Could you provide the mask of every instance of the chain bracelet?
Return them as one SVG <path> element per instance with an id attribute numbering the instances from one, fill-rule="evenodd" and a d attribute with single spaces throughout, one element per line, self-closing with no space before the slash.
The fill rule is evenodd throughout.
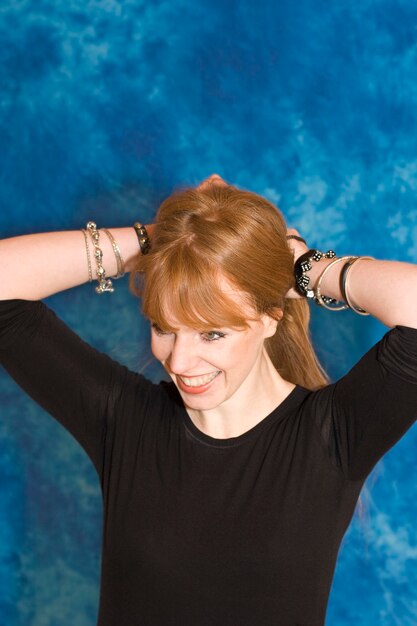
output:
<path id="1" fill-rule="evenodd" d="M 83 233 L 85 240 L 86 251 L 88 268 L 89 282 L 92 282 L 93 279 L 92 274 L 92 269 L 90 253 L 88 241 L 88 237 L 87 230 L 83 229 L 81 229 Z"/>
<path id="2" fill-rule="evenodd" d="M 111 232 L 107 229 L 103 228 L 103 232 L 106 234 L 110 241 L 114 252 L 117 264 L 117 275 L 112 278 L 116 279 L 122 278 L 125 274 L 125 264 L 119 247 L 114 237 Z"/>
<path id="3" fill-rule="evenodd" d="M 99 245 L 100 234 L 96 224 L 92 221 L 89 221 L 86 226 L 87 230 L 91 237 L 94 247 L 94 257 L 96 261 L 96 273 L 98 285 L 95 289 L 96 293 L 101 294 L 105 292 L 114 292 L 113 284 L 110 278 L 106 278 L 105 270 L 102 264 L 103 253 Z"/>

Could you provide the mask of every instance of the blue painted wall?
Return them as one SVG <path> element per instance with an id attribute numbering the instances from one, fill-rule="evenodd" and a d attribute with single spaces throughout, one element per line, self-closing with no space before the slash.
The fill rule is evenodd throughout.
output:
<path id="1" fill-rule="evenodd" d="M 266 0 L 262 3 L 189 0 L 90 0 L 6 0 L 0 6 L 0 146 L 0 236 L 82 227 L 89 218 L 108 226 L 129 225 L 137 218 L 150 222 L 159 202 L 178 184 L 193 184 L 215 171 L 233 183 L 255 190 L 277 203 L 288 218 L 316 247 L 417 263 L 417 159 L 416 144 L 417 92 L 417 3 L 413 0 Z M 0 626 L 94 626 L 98 600 L 101 505 L 96 475 L 86 456 L 63 429 L 25 397 L 4 374 L 0 372 Z M 375 470 L 363 495 L 363 514 L 355 518 L 342 546 L 328 611 L 328 626 L 411 625 L 417 624 L 417 544 L 416 429 L 412 429 Z M 49 304 L 84 338 L 135 369 L 147 366 L 149 335 L 124 282 L 118 281 L 115 295 L 99 298 L 89 285 L 49 298 Z M 313 309 L 313 334 L 321 358 L 334 379 L 344 373 L 385 331 L 378 322 L 349 313 L 334 314 Z M 152 363 L 144 370 L 155 379 L 161 371 Z"/>

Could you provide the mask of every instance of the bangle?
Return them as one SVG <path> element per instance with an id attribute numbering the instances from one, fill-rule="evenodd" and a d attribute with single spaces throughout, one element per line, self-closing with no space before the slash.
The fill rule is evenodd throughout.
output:
<path id="1" fill-rule="evenodd" d="M 112 282 L 109 278 L 106 278 L 105 270 L 102 264 L 103 253 L 99 246 L 99 242 L 100 234 L 95 223 L 89 220 L 86 227 L 91 237 L 94 247 L 94 256 L 96 260 L 96 273 L 98 285 L 95 289 L 96 293 L 101 294 L 105 292 L 113 292 L 114 290 Z"/>
<path id="2" fill-rule="evenodd" d="M 352 256 L 343 266 L 340 273 L 339 282 L 339 286 L 342 297 L 342 301 L 343 299 L 348 305 L 349 309 L 350 308 L 349 304 L 347 302 L 346 291 L 346 276 L 348 268 L 353 264 L 358 257 L 356 256 Z"/>
<path id="3" fill-rule="evenodd" d="M 322 258 L 334 258 L 336 255 L 334 251 L 330 250 L 325 253 L 319 251 L 315 249 L 311 249 L 299 257 L 294 265 L 295 287 L 296 290 L 301 296 L 309 298 L 314 298 L 315 296 L 314 290 L 310 288 L 310 279 L 307 274 L 312 268 L 312 261 L 318 262 Z"/>
<path id="4" fill-rule="evenodd" d="M 114 237 L 110 231 L 104 228 L 103 231 L 106 234 L 110 241 L 116 258 L 117 264 L 117 274 L 112 278 L 118 279 L 124 276 L 125 272 L 125 266 L 124 261 L 122 257 L 120 249 Z"/>
<path id="5" fill-rule="evenodd" d="M 326 266 L 320 275 L 317 282 L 314 299 L 317 304 L 329 310 L 336 311 L 340 311 L 349 308 L 349 304 L 343 304 L 340 306 L 328 306 L 331 304 L 335 304 L 339 301 L 328 297 L 321 294 L 321 284 L 324 277 L 331 267 L 343 261 L 349 260 L 353 257 L 347 256 L 343 257 L 335 258 L 330 264 Z"/>
<path id="6" fill-rule="evenodd" d="M 351 308 L 356 314 L 366 316 L 370 314 L 360 307 L 352 303 L 349 296 L 348 289 L 348 281 L 351 269 L 354 263 L 361 259 L 374 260 L 373 257 L 364 256 L 360 256 L 353 259 L 349 264 L 345 271 L 344 283 L 346 302 L 349 308 Z"/>
<path id="7" fill-rule="evenodd" d="M 146 255 L 149 251 L 151 246 L 149 236 L 145 226 L 139 222 L 135 222 L 133 226 L 137 235 L 140 249 L 142 255 Z"/>
<path id="8" fill-rule="evenodd" d="M 92 277 L 92 270 L 90 252 L 89 248 L 87 231 L 85 229 L 81 229 L 84 235 L 85 241 L 86 250 L 87 258 L 88 272 L 89 278 L 89 282 L 92 282 L 93 278 Z"/>

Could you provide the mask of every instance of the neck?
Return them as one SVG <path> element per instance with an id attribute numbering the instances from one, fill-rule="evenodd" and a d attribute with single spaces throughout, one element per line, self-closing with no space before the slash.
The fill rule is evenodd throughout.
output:
<path id="1" fill-rule="evenodd" d="M 267 353 L 264 348 L 256 365 L 245 380 L 232 396 L 213 409 L 200 411 L 188 408 L 188 413 L 195 426 L 204 433 L 214 438 L 225 439 L 239 436 L 251 429 L 268 415 L 291 393 L 295 385 L 283 379 L 273 365 Z"/>

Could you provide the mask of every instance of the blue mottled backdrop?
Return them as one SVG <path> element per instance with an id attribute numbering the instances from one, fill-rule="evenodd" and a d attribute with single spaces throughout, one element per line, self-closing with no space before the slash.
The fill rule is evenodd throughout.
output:
<path id="1" fill-rule="evenodd" d="M 417 97 L 417 3 L 413 0 L 279 0 L 250 1 L 198 0 L 4 0 L 0 7 L 0 98 L 1 108 L 0 221 L 1 237 L 30 232 L 79 228 L 90 218 L 106 226 L 128 225 L 138 218 L 150 222 L 159 202 L 178 184 L 196 183 L 214 171 L 240 186 L 262 193 L 281 207 L 291 225 L 300 229 L 310 242 L 322 248 L 335 247 L 339 253 L 358 253 L 417 262 L 417 162 L 416 139 Z M 2 373 L 0 377 L 0 626 L 93 626 L 97 615 L 101 530 L 101 505 L 98 481 L 89 460 L 66 432 L 36 406 Z M 417 625 L 417 484 L 416 457 L 417 429 L 413 429 L 381 462 L 369 480 L 362 497 L 363 513 L 356 516 L 341 549 L 328 611 L 328 626 Z M 49 298 L 49 304 L 83 337 L 133 368 L 143 368 L 156 379 L 161 373 L 149 360 L 147 329 L 125 284 L 119 281 L 114 296 L 98 298 L 89 285 Z M 313 310 L 313 334 L 320 356 L 334 379 L 343 374 L 385 331 L 378 322 L 349 313 L 337 314 Z"/>

